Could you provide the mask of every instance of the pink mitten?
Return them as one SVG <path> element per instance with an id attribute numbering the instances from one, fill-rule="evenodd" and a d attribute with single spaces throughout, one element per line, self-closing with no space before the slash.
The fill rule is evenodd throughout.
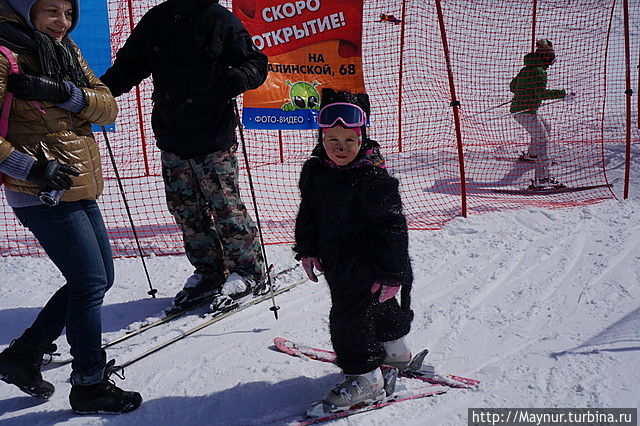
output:
<path id="1" fill-rule="evenodd" d="M 314 272 L 314 268 L 320 272 L 323 272 L 323 268 L 319 258 L 315 257 L 304 257 L 301 261 L 303 268 L 306 272 L 307 276 L 311 281 L 316 282 L 318 281 L 318 278 Z"/>
<path id="2" fill-rule="evenodd" d="M 399 291 L 401 287 L 399 282 L 393 282 L 388 284 L 384 284 L 380 281 L 375 281 L 371 289 L 371 293 L 375 293 L 380 290 L 379 302 L 382 303 L 396 296 Z M 395 285 L 388 285 L 393 284 Z"/>

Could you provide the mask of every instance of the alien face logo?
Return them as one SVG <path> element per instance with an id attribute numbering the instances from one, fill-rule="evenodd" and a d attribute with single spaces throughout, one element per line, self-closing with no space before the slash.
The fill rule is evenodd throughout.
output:
<path id="1" fill-rule="evenodd" d="M 310 109 L 319 110 L 319 93 L 316 87 L 320 83 L 316 81 L 309 83 L 303 81 L 292 83 L 288 79 L 286 82 L 290 87 L 289 95 L 291 100 L 280 108 L 285 111 L 293 111 L 301 109 Z"/>

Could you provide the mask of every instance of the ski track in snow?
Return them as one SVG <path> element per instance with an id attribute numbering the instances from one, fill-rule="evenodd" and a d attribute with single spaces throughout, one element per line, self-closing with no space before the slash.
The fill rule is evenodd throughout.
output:
<path id="1" fill-rule="evenodd" d="M 550 211 L 534 207 L 456 218 L 439 231 L 410 232 L 410 247 L 415 277 L 412 304 L 416 316 L 408 340 L 416 352 L 426 347 L 431 351 L 426 360 L 442 371 L 482 380 L 478 390 L 453 389 L 443 395 L 407 402 L 333 422 L 338 425 L 357 424 L 378 425 L 401 424 L 466 425 L 468 407 L 639 407 L 640 351 L 640 195 L 635 194 L 640 182 L 632 173 L 632 199 Z M 141 391 L 145 401 L 139 410 L 124 416 L 73 416 L 68 406 L 70 365 L 52 364 L 44 368 L 44 377 L 56 385 L 56 393 L 48 402 L 39 402 L 0 382 L 0 423 L 10 425 L 39 424 L 99 425 L 106 424 L 198 425 L 203 424 L 241 425 L 282 424 L 317 399 L 342 378 L 338 369 L 330 364 L 291 357 L 271 349 L 273 337 L 282 336 L 314 346 L 330 348 L 328 321 L 329 293 L 322 278 L 319 283 L 307 282 L 277 297 L 280 319 L 276 323 L 269 302 L 244 310 L 126 368 L 126 381 L 115 380 L 122 388 Z M 159 289 L 158 299 L 148 298 L 145 276 L 138 259 L 116 259 L 116 283 L 107 295 L 102 315 L 105 342 L 158 316 L 192 271 L 184 256 L 150 257 L 147 261 L 154 285 Z M 0 347 L 6 347 L 31 321 L 52 292 L 64 281 L 47 258 L 0 258 L 3 285 L 0 289 Z M 109 358 L 124 362 L 154 345 L 171 338 L 200 323 L 203 310 L 143 333 L 107 350 Z M 269 259 L 279 270 L 295 264 L 289 246 L 268 246 Z M 283 286 L 304 277 L 300 267 L 280 279 Z M 56 341 L 65 357 L 69 350 L 63 337 Z M 606 152 L 610 160 L 620 154 L 615 150 Z M 624 171 L 614 167 L 611 180 Z"/>

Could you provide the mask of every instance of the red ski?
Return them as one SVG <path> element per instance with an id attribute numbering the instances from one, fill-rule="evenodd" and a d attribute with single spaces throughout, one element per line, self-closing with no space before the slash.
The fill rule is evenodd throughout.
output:
<path id="1" fill-rule="evenodd" d="M 434 371 L 433 367 L 423 364 L 424 359 L 428 353 L 428 350 L 424 350 L 416 355 L 411 363 L 410 368 L 399 373 L 401 377 L 415 378 L 433 384 L 456 388 L 476 388 L 480 382 L 479 380 L 467 378 L 450 374 L 442 375 Z M 284 338 L 276 337 L 274 343 L 277 349 L 282 352 L 287 354 L 305 359 L 311 359 L 331 363 L 335 363 L 336 354 L 332 351 L 315 348 L 306 345 L 298 344 Z"/>

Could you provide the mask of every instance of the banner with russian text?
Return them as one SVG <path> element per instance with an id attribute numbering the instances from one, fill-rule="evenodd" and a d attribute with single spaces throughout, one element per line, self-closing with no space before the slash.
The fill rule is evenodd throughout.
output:
<path id="1" fill-rule="evenodd" d="M 365 92 L 361 57 L 362 19 L 362 0 L 233 0 L 233 12 L 240 19 L 251 35 L 254 42 L 269 58 L 269 74 L 266 81 L 260 88 L 246 92 L 244 96 L 243 123 L 249 129 L 317 129 L 315 118 L 318 113 L 321 89 L 325 87 L 356 92 Z"/>

